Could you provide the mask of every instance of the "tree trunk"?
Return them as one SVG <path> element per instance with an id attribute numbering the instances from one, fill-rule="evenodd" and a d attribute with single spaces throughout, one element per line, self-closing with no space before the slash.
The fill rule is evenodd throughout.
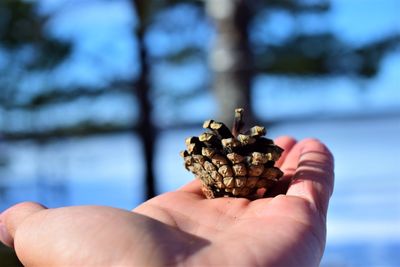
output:
<path id="1" fill-rule="evenodd" d="M 141 66 L 141 72 L 133 88 L 133 92 L 137 95 L 140 106 L 140 113 L 138 125 L 138 133 L 143 147 L 145 171 L 146 198 L 148 199 L 153 197 L 156 195 L 154 169 L 154 155 L 156 135 L 156 128 L 151 119 L 152 108 L 149 96 L 150 89 L 149 78 L 149 68 L 147 51 L 145 46 L 144 39 L 146 28 L 143 17 L 138 14 L 139 20 L 139 24 L 137 30 L 137 36 L 139 47 L 139 58 Z M 138 11 L 142 9 L 141 4 L 145 4 L 145 1 L 139 0 L 134 0 L 133 3 Z"/>
<path id="2" fill-rule="evenodd" d="M 210 66 L 213 72 L 214 78 L 214 83 L 213 88 L 218 101 L 220 115 L 220 119 L 229 125 L 232 121 L 233 112 L 235 108 L 240 107 L 245 108 L 247 122 L 252 123 L 254 119 L 250 98 L 250 90 L 253 74 L 253 63 L 248 41 L 248 31 L 251 15 L 250 9 L 248 5 L 249 0 L 231 0 L 206 0 L 206 8 L 209 15 L 215 23 L 217 34 L 210 56 Z"/>

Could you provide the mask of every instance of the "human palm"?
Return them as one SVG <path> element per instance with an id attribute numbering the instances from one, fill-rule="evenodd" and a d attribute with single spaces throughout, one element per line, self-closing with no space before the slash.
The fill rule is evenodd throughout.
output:
<path id="1" fill-rule="evenodd" d="M 36 204 L 26 203 L 13 208 L 6 212 L 1 217 L 12 237 L 6 242 L 14 244 L 18 256 L 26 266 L 50 265 L 59 266 L 93 265 L 98 266 L 156 266 L 177 265 L 200 266 L 220 265 L 253 266 L 317 266 L 323 253 L 325 241 L 325 222 L 327 206 L 333 183 L 333 163 L 331 155 L 324 145 L 315 140 L 308 140 L 297 143 L 291 138 L 281 138 L 275 141 L 286 150 L 283 157 L 278 163 L 286 174 L 271 197 L 251 201 L 241 198 L 233 198 L 205 199 L 201 193 L 199 181 L 195 181 L 174 192 L 164 194 L 147 201 L 130 212 L 112 208 L 93 206 L 52 209 L 44 209 Z"/>

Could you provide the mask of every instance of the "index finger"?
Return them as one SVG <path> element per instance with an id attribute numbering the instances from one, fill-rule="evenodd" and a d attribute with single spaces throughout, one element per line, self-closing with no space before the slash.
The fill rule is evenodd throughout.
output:
<path id="1" fill-rule="evenodd" d="M 329 199 L 333 191 L 334 179 L 334 163 L 333 156 L 327 147 L 319 141 L 315 139 L 309 139 L 298 144 L 301 146 L 296 170 L 288 189 L 287 195 L 297 196 L 306 199 L 325 215 L 328 207 Z"/>

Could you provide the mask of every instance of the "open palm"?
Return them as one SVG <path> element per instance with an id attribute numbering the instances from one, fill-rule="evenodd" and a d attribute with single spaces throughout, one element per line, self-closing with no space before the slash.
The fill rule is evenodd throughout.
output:
<path id="1" fill-rule="evenodd" d="M 241 198 L 233 198 L 205 199 L 200 190 L 200 183 L 196 180 L 174 192 L 164 194 L 147 201 L 130 212 L 112 208 L 94 206 L 47 209 L 32 203 L 21 204 L 8 210 L 1 216 L 11 236 L 5 242 L 14 246 L 21 261 L 28 266 L 46 265 L 63 266 L 89 265 L 146 266 L 186 265 L 191 266 L 229 265 L 238 266 L 318 266 L 325 244 L 326 221 L 326 212 L 333 185 L 333 159 L 327 148 L 316 140 L 311 139 L 296 143 L 292 138 L 282 137 L 275 142 L 286 150 L 282 158 L 278 163 L 286 174 L 270 197 L 253 201 Z"/>

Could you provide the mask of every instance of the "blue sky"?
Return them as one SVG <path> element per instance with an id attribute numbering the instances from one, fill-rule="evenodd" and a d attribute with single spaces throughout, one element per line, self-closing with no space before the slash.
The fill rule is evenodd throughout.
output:
<path id="1" fill-rule="evenodd" d="M 396 0 L 333 0 L 332 20 L 331 18 L 333 29 L 345 39 L 353 43 L 364 43 L 389 34 L 393 32 L 400 33 L 400 18 L 398 14 L 400 7 L 400 2 Z"/>

